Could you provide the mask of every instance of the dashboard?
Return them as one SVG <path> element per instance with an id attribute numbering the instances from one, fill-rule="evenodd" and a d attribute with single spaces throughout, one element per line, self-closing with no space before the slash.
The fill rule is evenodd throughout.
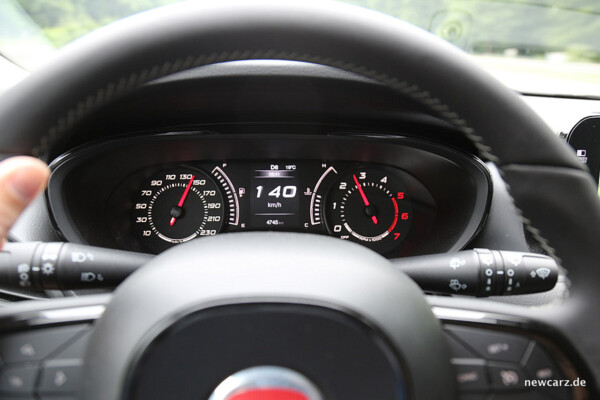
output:
<path id="1" fill-rule="evenodd" d="M 388 89 L 365 79 L 329 68 L 301 63 L 265 62 L 236 62 L 204 67 L 159 80 L 101 110 L 90 120 L 83 123 L 51 165 L 53 172 L 46 196 L 51 228 L 46 240 L 60 240 L 156 254 L 193 238 L 231 232 L 260 230 L 304 232 L 358 242 L 389 258 L 454 251 L 475 246 L 500 248 L 519 251 L 535 250 L 535 242 L 527 240 L 497 171 L 477 158 L 476 151 L 446 125 Z M 551 108 L 540 99 L 526 97 L 539 112 Z M 23 239 L 38 239 L 39 234 L 34 235 L 18 226 L 15 231 Z M 178 205 L 190 184 L 182 205 Z"/>
<path id="2" fill-rule="evenodd" d="M 365 79 L 325 69 L 262 69 L 255 75 L 246 63 L 240 71 L 199 69 L 150 83 L 108 105 L 87 101 L 90 116 L 79 121 L 69 113 L 64 135 L 51 128 L 40 144 L 57 136 L 49 151 L 52 173 L 41 207 L 60 240 L 72 243 L 36 243 L 30 257 L 12 267 L 22 289 L 47 275 L 64 283 L 67 269 L 78 286 L 37 286 L 41 289 L 65 289 L 44 293 L 47 297 L 90 295 L 88 282 L 107 282 L 108 273 L 124 258 L 123 253 L 103 250 L 115 258 L 97 275 L 88 261 L 101 262 L 97 247 L 65 251 L 75 243 L 161 255 L 157 257 L 126 253 L 151 260 L 145 267 L 135 264 L 135 273 L 102 304 L 65 298 L 60 304 L 74 304 L 79 309 L 41 309 L 26 319 L 15 313 L 7 323 L 56 318 L 54 324 L 77 323 L 71 316 L 85 314 L 78 322 L 94 322 L 85 313 L 100 306 L 100 317 L 88 343 L 82 375 L 91 383 L 89 393 L 103 393 L 101 387 L 117 390 L 132 377 L 139 398 L 148 398 L 162 389 L 168 399 L 176 385 L 163 385 L 165 360 L 192 360 L 189 368 L 176 368 L 175 383 L 190 381 L 179 370 L 202 376 L 206 349 L 232 353 L 231 343 L 258 356 L 234 360 L 244 365 L 261 365 L 269 357 L 278 362 L 268 364 L 297 367 L 300 356 L 333 354 L 334 364 L 350 364 L 328 349 L 338 349 L 345 358 L 353 342 L 339 342 L 349 332 L 367 332 L 371 346 L 392 345 L 384 358 L 395 364 L 381 375 L 376 365 L 373 382 L 384 376 L 409 378 L 406 396 L 420 398 L 412 383 L 444 382 L 437 397 L 532 397 L 539 393 L 524 383 L 525 379 L 565 378 L 595 382 L 586 365 L 596 354 L 585 333 L 594 310 L 594 277 L 577 269 L 577 248 L 595 249 L 585 234 L 562 241 L 576 292 L 569 300 L 569 280 L 562 274 L 562 287 L 540 296 L 515 296 L 519 305 L 555 304 L 532 308 L 460 298 L 476 285 L 461 278 L 472 273 L 489 293 L 519 294 L 521 279 L 546 281 L 550 276 L 549 268 L 526 269 L 537 255 L 514 254 L 519 245 L 526 251 L 555 253 L 527 222 L 524 216 L 551 216 L 550 239 L 558 244 L 573 214 L 559 212 L 569 199 L 580 208 L 598 201 L 594 193 L 578 204 L 579 183 L 590 183 L 585 173 L 562 184 L 563 175 L 580 173 L 578 168 L 547 172 L 555 165 L 533 155 L 538 143 L 493 124 L 514 107 L 482 107 L 473 117 L 487 122 L 495 147 L 507 135 L 503 156 L 518 150 L 532 154 L 531 164 L 497 160 L 525 212 L 518 211 L 493 161 L 495 153 L 465 127 L 459 130 L 413 99 Z M 49 368 L 65 366 L 46 359 L 6 359 L 1 373 L 30 369 L 27 394 L 44 395 Z M 441 285 L 449 296 L 427 296 L 402 272 L 411 266 Z M 203 379 L 211 387 L 240 366 L 210 367 L 217 377 Z M 267 347 L 287 356 L 291 348 L 299 351 L 281 362 L 254 345 L 266 337 Z M 343 322 L 341 317 L 354 322 L 350 329 L 321 331 L 325 324 Z M 587 391 L 552 391 L 555 398 L 586 398 Z M 389 262 L 343 240 L 356 242 L 388 258 L 408 257 Z M 430 269 L 432 257 L 409 257 L 442 253 L 440 269 Z M 429 378 L 440 374 L 423 360 L 434 359 L 448 382 Z M 24 214 L 31 231 L 42 232 L 44 224 Z M 308 234 L 235 234 L 241 231 L 303 232 Z M 106 358 L 109 350 L 117 362 L 84 369 Z M 468 268 L 465 249 L 478 260 L 477 269 Z M 255 328 L 252 308 L 267 316 Z M 282 332 L 299 332 L 300 340 L 291 342 Z M 358 361 L 374 353 L 369 348 L 350 360 Z M 462 90 L 457 94 L 471 101 L 483 100 Z M 584 267 L 593 267 L 595 257 L 581 257 Z M 432 98 L 433 109 L 454 113 Z M 507 178 L 531 167 L 523 180 Z M 454 378 L 458 393 L 444 393 Z M 543 249 L 531 245 L 528 235 L 535 235 Z M 291 325 L 290 310 L 303 318 Z M 569 192 L 555 200 L 555 187 Z M 201 338 L 216 338 L 222 349 Z M 321 318 L 324 307 L 337 314 Z M 189 398 L 197 397 L 198 385 L 193 385 Z M 587 228 L 581 217 L 573 226 Z M 338 380 L 321 378 L 329 387 Z M 316 342 L 319 354 L 308 354 Z M 21 342 L 6 349 L 24 349 Z M 569 155 L 564 148 L 555 155 Z M 62 268 L 65 259 L 72 268 Z"/>
<path id="3" fill-rule="evenodd" d="M 105 358 L 107 348 L 127 361 L 122 364 L 131 371 L 131 360 L 166 359 L 139 352 L 140 337 L 148 343 L 148 333 L 182 311 L 204 304 L 233 295 L 260 304 L 260 309 L 272 309 L 278 299 L 302 299 L 334 300 L 331 304 L 345 308 L 365 322 L 382 321 L 372 326 L 385 335 L 375 340 L 378 346 L 393 337 L 401 351 L 389 358 L 403 365 L 406 360 L 441 359 L 449 355 L 443 339 L 450 344 L 449 382 L 454 371 L 461 398 L 535 394 L 519 384 L 526 378 L 589 378 L 568 337 L 548 322 L 565 311 L 527 310 L 435 295 L 426 302 L 415 284 L 379 257 L 342 241 L 354 241 L 388 258 L 444 253 L 478 247 L 517 250 L 505 245 L 505 238 L 525 236 L 523 220 L 492 162 L 485 164 L 476 154 L 493 153 L 467 140 L 468 132 L 459 131 L 408 99 L 377 84 L 345 75 L 303 74 L 293 68 L 289 77 L 281 73 L 225 76 L 193 75 L 151 83 L 100 110 L 51 147 L 52 175 L 43 202 L 54 232 L 68 242 L 163 255 L 155 258 L 119 289 L 92 336 L 85 366 Z M 32 253 L 42 262 L 15 265 L 20 281 L 29 283 L 29 272 L 57 277 L 58 259 L 71 261 L 77 282 L 105 281 L 106 274 L 93 275 L 86 261 L 99 259 L 95 249 L 69 253 L 51 252 L 58 244 L 47 244 Z M 517 266 L 529 267 L 525 257 L 483 250 L 478 276 L 490 291 L 502 281 L 511 292 Z M 434 276 L 453 296 L 473 285 L 457 278 L 468 269 L 463 254 L 448 254 L 441 265 L 449 276 Z M 290 337 L 276 332 L 301 332 L 308 349 L 315 343 L 306 333 L 322 326 L 321 320 L 302 320 L 301 325 L 275 325 L 273 340 Z M 208 336 L 219 340 L 223 332 L 247 333 L 234 327 L 251 326 L 237 320 L 232 330 L 211 317 Z M 239 231 L 301 232 L 314 235 L 235 235 Z M 541 267 L 526 274 L 527 279 L 547 280 L 550 271 Z M 533 179 L 512 187 L 537 194 Z M 202 341 L 195 326 L 190 335 L 190 346 L 175 346 L 187 349 Z M 45 382 L 48 369 L 32 374 L 31 382 Z M 151 345 L 165 343 L 172 333 L 164 330 Z M 458 300 L 451 309 L 438 306 L 446 300 Z M 509 268 L 492 268 L 498 256 Z M 572 332 L 589 326 L 581 317 Z M 268 318 L 288 319 L 276 309 Z M 285 342 L 283 350 L 304 348 Z M 425 362 L 414 375 L 430 370 Z M 562 294 L 553 292 L 548 302 L 558 300 Z M 554 225 L 560 235 L 563 215 Z M 558 392 L 556 398 L 571 398 L 570 393 Z M 138 321 L 124 330 L 122 321 Z M 416 262 L 410 258 L 393 262 L 399 264 Z M 327 342 L 339 344 L 340 333 Z M 316 235 L 338 238 L 317 241 Z M 48 296 L 80 294 L 48 292 Z M 582 307 L 576 317 L 590 315 Z M 39 360 L 44 368 L 51 368 L 50 362 Z M 185 350 L 177 359 L 191 358 Z M 22 367 L 8 364 L 3 371 Z M 253 317 L 244 308 L 242 318 Z M 161 379 L 148 379 L 161 387 Z M 515 221 L 514 232 L 505 228 Z M 162 362 L 153 371 L 163 371 Z M 245 343 L 227 339 L 223 343 Z M 30 219 L 29 226 L 41 227 Z M 363 320 L 362 309 L 370 312 Z M 214 235 L 230 236 L 210 240 Z"/>
<path id="4" fill-rule="evenodd" d="M 44 197 L 37 200 L 10 231 L 12 241 L 63 241 L 156 254 L 189 239 L 232 232 L 258 230 L 303 232 L 357 242 L 389 258 L 441 253 L 473 248 L 496 248 L 515 251 L 544 252 L 529 235 L 495 166 L 481 161 L 471 143 L 426 110 L 376 82 L 331 68 L 301 62 L 249 61 L 212 65 L 179 73 L 148 84 L 96 112 L 80 123 L 50 158 L 54 159 L 50 184 Z M 584 115 L 596 110 L 599 102 L 522 96 L 558 133 L 567 131 Z M 370 216 L 353 176 L 358 179 L 365 196 L 378 210 Z M 194 177 L 179 216 L 172 216 L 190 181 Z M 10 299 L 33 295 L 3 290 L 1 295 Z M 342 215 L 339 202 L 352 202 L 354 209 Z M 558 119 L 559 110 L 571 110 L 572 118 Z M 559 293 L 540 298 L 539 305 L 551 301 Z M 260 174 L 272 174 L 273 178 L 260 178 Z M 200 205 L 188 214 L 189 207 L 196 204 Z M 382 185 L 373 189 L 362 184 Z M 68 292 L 49 295 L 72 295 Z"/>
<path id="5" fill-rule="evenodd" d="M 478 233 L 485 221 L 492 192 L 489 170 L 479 159 L 458 149 L 424 140 L 365 132 L 343 133 L 328 136 L 300 135 L 225 135 L 214 132 L 193 131 L 164 133 L 116 140 L 82 147 L 59 158 L 52 165 L 53 173 L 48 189 L 48 201 L 56 226 L 69 241 L 156 254 L 189 240 L 228 232 L 264 230 L 302 232 L 331 236 L 359 243 L 387 257 L 398 257 L 460 250 Z"/>

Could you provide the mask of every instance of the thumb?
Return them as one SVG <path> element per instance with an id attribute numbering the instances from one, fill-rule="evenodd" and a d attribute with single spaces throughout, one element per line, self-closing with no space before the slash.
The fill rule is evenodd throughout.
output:
<path id="1" fill-rule="evenodd" d="M 39 160 L 31 157 L 23 156 L 19 156 L 10 158 L 0 162 L 0 248 L 7 238 L 8 231 L 26 206 L 44 189 L 47 183 L 50 172 L 46 164 Z"/>

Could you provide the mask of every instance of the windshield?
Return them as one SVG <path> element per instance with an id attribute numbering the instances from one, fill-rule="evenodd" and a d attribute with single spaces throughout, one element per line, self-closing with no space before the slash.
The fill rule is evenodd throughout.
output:
<path id="1" fill-rule="evenodd" d="M 600 2 L 594 0 L 346 0 L 346 2 L 378 11 L 408 21 L 433 33 L 473 55 L 474 60 L 510 87 L 524 93 L 574 96 L 600 98 L 600 41 L 597 36 L 600 31 Z M 1 0 L 0 5 L 0 55 L 26 70 L 32 70 L 43 65 L 52 55 L 54 51 L 90 31 L 133 14 L 159 6 L 177 2 L 182 0 Z"/>

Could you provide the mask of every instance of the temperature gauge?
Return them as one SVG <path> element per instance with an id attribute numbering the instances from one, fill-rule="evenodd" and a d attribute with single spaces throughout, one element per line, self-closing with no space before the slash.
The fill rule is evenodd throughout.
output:
<path id="1" fill-rule="evenodd" d="M 398 245 L 407 235 L 412 219 L 412 208 L 409 199 L 409 195 L 400 181 L 387 171 L 371 168 L 353 171 L 343 176 L 333 185 L 328 194 L 326 203 L 327 227 L 331 233 L 341 238 L 355 241 L 365 245 L 383 254 L 388 252 Z"/>

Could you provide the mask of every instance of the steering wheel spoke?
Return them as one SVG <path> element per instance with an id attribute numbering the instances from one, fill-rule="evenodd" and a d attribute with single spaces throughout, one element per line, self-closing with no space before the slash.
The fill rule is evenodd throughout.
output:
<path id="1" fill-rule="evenodd" d="M 570 357 L 569 344 L 556 330 L 542 322 L 525 316 L 512 306 L 489 303 L 487 307 L 478 302 L 461 299 L 433 296 L 428 299 L 433 313 L 440 323 L 444 332 L 444 341 L 449 350 L 449 359 L 456 384 L 458 399 L 469 399 L 494 395 L 499 398 L 558 399 L 586 398 L 590 377 L 586 375 L 580 359 Z M 17 304 L 11 312 L 0 316 L 0 353 L 5 363 L 0 369 L 0 398 L 10 395 L 39 396 L 43 399 L 47 396 L 62 395 L 74 399 L 84 399 L 80 392 L 83 376 L 83 367 L 93 329 L 110 304 L 111 295 L 102 295 L 51 301 L 39 301 Z"/>

